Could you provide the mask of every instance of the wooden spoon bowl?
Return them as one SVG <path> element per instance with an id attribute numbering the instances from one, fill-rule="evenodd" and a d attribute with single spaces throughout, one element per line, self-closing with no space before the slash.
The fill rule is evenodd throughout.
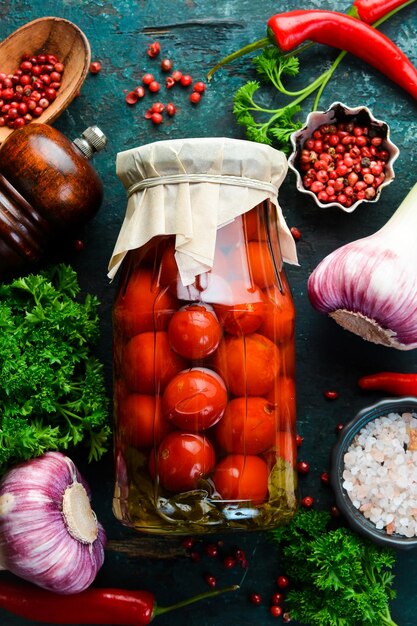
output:
<path id="1" fill-rule="evenodd" d="M 26 53 L 33 55 L 44 53 L 53 54 L 65 65 L 60 87 L 56 98 L 44 111 L 41 116 L 33 119 L 38 123 L 48 124 L 52 122 L 63 112 L 80 90 L 88 72 L 91 60 L 91 52 L 89 43 L 85 35 L 76 25 L 65 19 L 54 17 L 43 17 L 30 22 L 24 25 L 10 35 L 0 43 L 0 73 L 13 74 L 19 67 L 22 55 Z M 0 127 L 0 145 L 13 130 L 7 127 Z"/>

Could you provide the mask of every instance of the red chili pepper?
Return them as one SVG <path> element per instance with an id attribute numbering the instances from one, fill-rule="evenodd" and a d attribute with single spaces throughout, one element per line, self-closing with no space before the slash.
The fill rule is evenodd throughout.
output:
<path id="1" fill-rule="evenodd" d="M 369 24 L 373 24 L 374 23 L 391 11 L 407 3 L 410 0 L 354 0 L 353 5 L 356 9 L 361 20 Z"/>
<path id="2" fill-rule="evenodd" d="M 275 15 L 268 20 L 268 27 L 278 46 L 283 52 L 288 52 L 309 40 L 318 43 L 344 50 L 358 57 L 383 73 L 417 99 L 417 70 L 402 51 L 387 37 L 367 24 L 353 17 L 336 12 L 323 10 L 296 10 Z"/>
<path id="3" fill-rule="evenodd" d="M 398 396 L 417 396 L 417 374 L 409 373 L 401 373 L 384 371 L 359 378 L 358 383 L 360 388 L 364 390 L 379 390 Z"/>
<path id="4" fill-rule="evenodd" d="M 169 607 L 158 607 L 155 602 L 154 595 L 146 591 L 130 591 L 114 588 L 90 588 L 78 594 L 68 595 L 60 595 L 37 587 L 28 583 L 0 581 L 0 607 L 20 617 L 34 621 L 56 624 L 89 624 L 123 626 L 144 626 L 148 624 L 158 615 L 176 609 L 205 598 L 216 596 L 224 592 L 238 589 L 237 585 L 222 589 L 204 593 Z"/>

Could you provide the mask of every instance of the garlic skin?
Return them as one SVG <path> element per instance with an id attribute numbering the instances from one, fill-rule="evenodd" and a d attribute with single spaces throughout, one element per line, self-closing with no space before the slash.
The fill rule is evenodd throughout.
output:
<path id="1" fill-rule="evenodd" d="M 41 587 L 62 594 L 78 593 L 88 587 L 93 581 L 104 560 L 105 532 L 91 509 L 89 488 L 70 459 L 59 452 L 49 452 L 40 457 L 17 466 L 9 471 L 0 482 L 0 551 L 2 568 Z"/>
<path id="2" fill-rule="evenodd" d="M 355 241 L 339 248 L 323 259 L 308 278 L 308 295 L 312 306 L 321 312 L 326 313 L 344 328 L 371 342 L 400 350 L 409 350 L 417 348 L 417 185 L 415 185 L 389 221 L 378 231 L 372 235 Z"/>

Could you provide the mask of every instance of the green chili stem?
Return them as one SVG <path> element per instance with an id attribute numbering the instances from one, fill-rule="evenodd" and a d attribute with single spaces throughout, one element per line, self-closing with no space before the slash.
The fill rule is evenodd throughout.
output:
<path id="1" fill-rule="evenodd" d="M 225 588 L 205 592 L 184 600 L 172 605 L 165 607 L 156 606 L 153 612 L 153 617 L 187 606 L 191 604 L 208 598 L 212 598 L 224 593 L 228 592 L 235 591 L 239 589 L 239 585 L 233 585 Z"/>
<path id="2" fill-rule="evenodd" d="M 223 66 L 236 59 L 255 50 L 265 47 L 270 42 L 267 36 L 264 38 L 247 45 L 225 57 L 218 62 L 215 66 L 211 68 L 207 75 L 207 79 L 210 83 L 210 81 L 214 73 Z"/>

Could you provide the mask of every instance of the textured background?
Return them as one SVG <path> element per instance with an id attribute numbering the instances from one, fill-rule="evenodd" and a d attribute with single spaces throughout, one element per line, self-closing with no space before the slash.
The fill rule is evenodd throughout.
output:
<path id="1" fill-rule="evenodd" d="M 105 271 L 125 210 L 125 194 L 115 175 L 116 152 L 156 140 L 189 136 L 223 136 L 244 137 L 242 129 L 236 126 L 232 112 L 232 94 L 246 80 L 255 76 L 249 59 L 239 61 L 217 74 L 198 107 L 192 108 L 183 89 L 170 92 L 179 109 L 176 116 L 156 129 L 144 118 L 145 102 L 130 108 L 124 102 L 124 91 L 138 85 L 143 72 L 159 68 L 146 54 L 147 45 L 157 37 L 165 55 L 173 59 L 177 68 L 188 72 L 196 79 L 202 79 L 215 60 L 251 41 L 264 37 L 267 18 L 278 10 L 312 7 L 347 10 L 347 2 L 287 0 L 283 2 L 242 0 L 94 0 L 84 1 L 4 0 L 0 5 L 0 39 L 31 19 L 51 14 L 73 20 L 86 34 L 91 44 L 93 59 L 101 60 L 102 73 L 88 76 L 80 94 L 54 125 L 71 139 L 93 122 L 99 125 L 109 138 L 109 148 L 93 161 L 104 181 L 105 197 L 100 213 L 84 232 L 85 249 L 68 257 L 80 274 L 83 289 L 96 293 L 101 301 L 102 339 L 98 350 L 106 365 L 109 396 L 111 392 L 111 308 L 115 285 L 109 284 Z M 415 181 L 415 138 L 417 134 L 416 102 L 380 74 L 350 56 L 341 65 L 320 101 L 323 109 L 337 99 L 351 106 L 368 105 L 376 116 L 390 123 L 392 138 L 402 151 L 396 166 L 397 180 L 383 192 L 380 202 L 363 206 L 350 215 L 332 210 L 319 210 L 312 201 L 294 192 L 294 177 L 289 173 L 279 196 L 289 225 L 299 227 L 303 236 L 298 245 L 300 267 L 287 269 L 297 310 L 297 379 L 298 431 L 305 439 L 299 457 L 310 461 L 311 473 L 301 480 L 301 495 L 313 494 L 319 507 L 326 508 L 333 503 L 331 493 L 320 485 L 320 473 L 328 467 L 329 452 L 335 439 L 335 426 L 350 419 L 356 411 L 381 396 L 360 393 L 356 383 L 358 375 L 379 369 L 412 370 L 416 368 L 416 352 L 402 353 L 369 344 L 345 331 L 310 308 L 306 293 L 306 278 L 323 257 L 341 244 L 372 233 L 384 224 Z M 203 575 L 209 571 L 217 575 L 220 583 L 241 583 L 241 591 L 159 618 L 155 621 L 161 626 L 186 623 L 190 626 L 220 626 L 233 622 L 241 625 L 274 624 L 268 612 L 268 598 L 275 589 L 274 581 L 280 570 L 278 555 L 263 534 L 243 534 L 224 537 L 226 551 L 237 545 L 246 549 L 251 565 L 244 576 L 239 568 L 227 572 L 217 562 L 206 557 L 198 564 L 191 563 L 182 552 L 180 540 L 139 537 L 113 520 L 111 509 L 113 475 L 111 453 L 98 464 L 88 466 L 83 458 L 73 456 L 93 488 L 95 511 L 105 526 L 110 540 L 106 562 L 98 577 L 96 584 L 143 588 L 154 592 L 161 606 L 205 589 Z M 415 626 L 417 563 L 414 552 L 399 553 L 395 587 L 399 596 L 393 604 L 393 617 L 400 626 Z M 417 64 L 415 43 L 417 26 L 416 7 L 410 7 L 382 27 Z M 306 85 L 334 59 L 334 50 L 316 48 L 316 54 L 303 57 L 302 76 Z M 0 623 L 6 626 L 23 626 L 24 622 L 0 610 Z M 246 598 L 254 590 L 265 597 L 264 605 L 255 608 Z M 339 400 L 328 403 L 322 395 L 325 389 L 338 389 Z M 303 107 L 302 119 L 307 116 L 309 101 Z"/>

